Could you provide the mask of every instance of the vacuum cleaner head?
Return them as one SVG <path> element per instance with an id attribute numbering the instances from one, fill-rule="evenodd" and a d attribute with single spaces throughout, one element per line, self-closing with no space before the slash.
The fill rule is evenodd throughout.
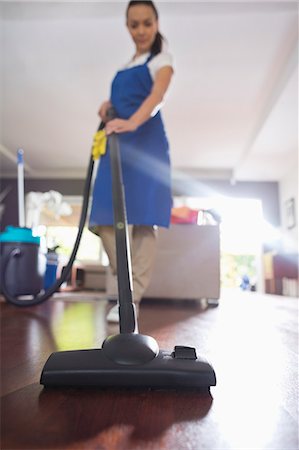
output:
<path id="1" fill-rule="evenodd" d="M 157 342 L 153 337 L 140 334 L 136 332 L 125 332 L 107 337 L 104 341 L 101 349 L 80 350 L 56 352 L 50 356 L 43 369 L 40 382 L 45 386 L 84 386 L 146 388 L 208 388 L 217 384 L 214 370 L 208 362 L 197 357 L 195 348 L 182 346 L 176 346 L 172 352 L 160 351 Z M 135 317 L 134 306 L 128 303 L 119 308 L 121 320 L 131 314 L 134 322 Z"/>
<path id="2" fill-rule="evenodd" d="M 195 348 L 177 346 L 173 352 L 161 351 L 150 360 L 142 363 L 134 362 L 130 364 L 124 362 L 116 362 L 107 355 L 104 349 L 79 350 L 52 353 L 45 365 L 41 377 L 41 384 L 48 387 L 55 386 L 83 386 L 114 387 L 166 389 L 187 388 L 208 388 L 216 385 L 216 378 L 214 370 L 208 362 L 196 356 Z"/>

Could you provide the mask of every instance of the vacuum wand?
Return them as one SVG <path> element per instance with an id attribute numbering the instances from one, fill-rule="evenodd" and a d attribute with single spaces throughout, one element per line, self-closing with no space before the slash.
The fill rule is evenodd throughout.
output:
<path id="1" fill-rule="evenodd" d="M 121 160 L 118 137 L 114 132 L 108 138 L 108 142 L 110 154 L 111 167 L 112 187 L 113 210 L 114 216 L 114 226 L 116 245 L 116 250 L 118 281 L 119 309 L 120 323 L 120 333 L 138 333 L 137 327 L 135 307 L 133 303 L 133 292 L 132 271 L 130 250 L 128 230 L 125 203 L 125 197 L 121 165 Z M 111 107 L 108 112 L 109 121 L 115 117 L 115 111 Z"/>

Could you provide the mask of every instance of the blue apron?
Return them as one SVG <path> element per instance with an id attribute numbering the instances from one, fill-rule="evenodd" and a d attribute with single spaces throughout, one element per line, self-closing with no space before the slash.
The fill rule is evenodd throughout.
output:
<path id="1" fill-rule="evenodd" d="M 169 147 L 160 113 L 159 111 L 155 116 L 145 122 L 136 131 L 118 134 L 119 138 L 121 161 L 126 202 L 128 224 L 143 225 L 155 225 L 169 227 L 172 202 L 171 191 Z M 151 92 L 153 82 L 147 64 L 151 57 L 150 56 L 144 64 L 119 71 L 112 82 L 111 95 L 111 101 L 116 111 L 117 117 L 127 119 L 136 111 Z M 92 206 L 90 217 L 90 226 L 91 230 L 98 225 L 113 225 L 112 192 L 109 145 L 106 154 L 101 157 L 94 185 Z"/>

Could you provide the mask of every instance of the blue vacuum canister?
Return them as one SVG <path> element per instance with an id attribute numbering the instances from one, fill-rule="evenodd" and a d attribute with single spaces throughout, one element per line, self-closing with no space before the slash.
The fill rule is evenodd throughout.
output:
<path id="1" fill-rule="evenodd" d="M 1 275 L 1 286 L 5 278 L 5 284 L 7 288 L 12 296 L 37 295 L 43 289 L 46 266 L 46 258 L 40 248 L 40 238 L 32 235 L 32 230 L 28 228 L 22 227 L 7 226 L 4 232 L 0 233 Z"/>
<path id="2" fill-rule="evenodd" d="M 56 279 L 56 274 L 58 261 L 54 255 L 45 255 L 40 248 L 40 238 L 32 235 L 32 230 L 25 227 L 24 192 L 24 176 L 23 149 L 18 149 L 18 186 L 19 220 L 19 227 L 8 226 L 3 233 L 0 233 L 0 291 L 8 302 L 14 306 L 29 307 L 40 304 L 52 296 L 69 277 L 79 246 L 87 216 L 94 164 L 94 158 L 92 153 L 90 156 L 84 188 L 83 195 L 83 202 L 76 240 L 69 260 L 59 279 Z M 17 298 L 25 296 L 30 296 L 30 298 Z M 105 124 L 101 124 L 102 128 Z"/>

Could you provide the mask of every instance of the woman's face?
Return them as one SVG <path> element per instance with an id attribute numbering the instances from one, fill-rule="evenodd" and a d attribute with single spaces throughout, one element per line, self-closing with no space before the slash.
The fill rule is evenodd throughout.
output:
<path id="1" fill-rule="evenodd" d="M 155 13 L 151 7 L 144 4 L 136 5 L 130 7 L 128 11 L 127 18 L 127 26 L 130 34 L 136 46 L 136 54 L 138 55 L 149 52 L 155 39 L 156 35 L 158 31 L 158 22 L 156 18 Z"/>

